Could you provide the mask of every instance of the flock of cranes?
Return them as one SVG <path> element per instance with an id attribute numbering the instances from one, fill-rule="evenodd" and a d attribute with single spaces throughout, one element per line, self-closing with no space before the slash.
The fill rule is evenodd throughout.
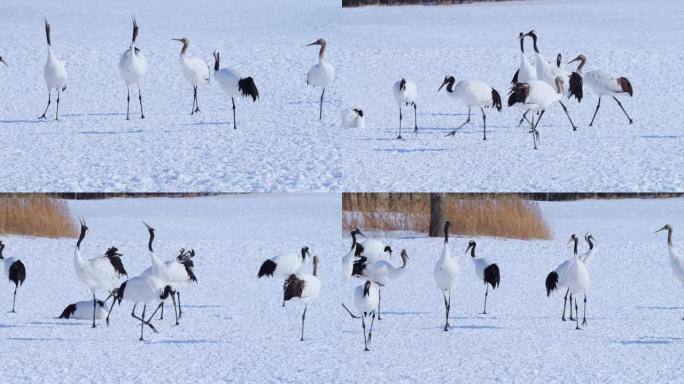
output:
<path id="1" fill-rule="evenodd" d="M 127 89 L 126 104 L 126 120 L 130 120 L 131 87 L 137 88 L 141 119 L 145 118 L 142 93 L 148 74 L 148 63 L 137 42 L 139 27 L 134 16 L 132 22 L 133 27 L 131 43 L 128 49 L 120 55 L 118 67 L 121 77 Z M 47 45 L 47 57 L 44 69 L 44 79 L 48 92 L 48 102 L 40 119 L 47 119 L 47 113 L 52 103 L 52 95 L 56 92 L 55 120 L 59 120 L 59 107 L 62 93 L 67 90 L 67 67 L 65 61 L 59 59 L 52 44 L 51 35 L 51 27 L 46 18 L 44 23 Z M 255 102 L 259 99 L 260 95 L 253 78 L 249 76 L 244 77 L 236 70 L 226 67 L 220 68 L 219 51 L 213 51 L 213 58 L 214 77 L 225 95 L 230 98 L 232 106 L 233 126 L 236 130 L 235 98 L 243 97 L 250 98 Z M 193 99 L 191 115 L 199 113 L 198 92 L 200 86 L 211 82 L 210 65 L 204 60 L 188 53 L 191 41 L 188 37 L 171 39 L 182 44 L 179 60 L 183 75 L 193 88 Z M 320 98 L 319 119 L 322 119 L 324 94 L 327 87 L 333 82 L 335 75 L 335 68 L 325 60 L 324 54 L 327 44 L 325 39 L 321 38 L 308 46 L 320 45 L 318 64 L 313 65 L 307 75 L 306 81 L 308 85 L 322 89 Z M 4 58 L 0 57 L 0 63 L 8 65 Z"/>
<path id="2" fill-rule="evenodd" d="M 586 87 L 598 96 L 598 103 L 589 126 L 593 126 L 603 96 L 611 96 L 632 125 L 633 120 L 627 113 L 617 96 L 633 94 L 631 83 L 626 77 L 618 76 L 602 70 L 583 71 L 587 59 L 584 53 L 565 63 L 560 52 L 556 57 L 555 63 L 547 60 L 538 50 L 538 34 L 533 30 L 527 33 L 520 32 L 518 37 L 520 45 L 520 64 L 512 79 L 507 102 L 508 107 L 520 108 L 524 112 L 518 126 L 527 120 L 534 140 L 534 149 L 538 149 L 539 132 L 537 128 L 541 119 L 547 110 L 556 104 L 561 106 L 573 130 L 577 130 L 563 99 L 574 97 L 578 103 L 582 101 Z M 473 109 L 479 109 L 482 115 L 483 140 L 487 140 L 487 121 L 486 108 L 493 108 L 500 112 L 502 108 L 502 100 L 498 91 L 484 82 L 477 80 L 458 80 L 453 76 L 447 74 L 437 92 L 446 87 L 447 95 L 459 101 L 467 108 L 468 114 L 467 120 L 446 136 L 455 136 L 456 132 L 471 122 L 471 113 Z M 417 113 L 418 92 L 416 82 L 403 78 L 392 85 L 394 99 L 399 109 L 399 130 L 398 139 L 402 139 L 403 107 L 413 108 L 414 113 L 414 132 L 418 134 Z M 343 111 L 343 127 L 363 127 L 364 112 L 357 107 Z M 533 38 L 534 60 L 530 60 L 525 51 L 525 37 Z M 564 65 L 578 62 L 577 68 L 573 71 L 566 69 Z M 528 118 L 530 111 L 537 117 Z"/>
<path id="3" fill-rule="evenodd" d="M 156 230 L 144 222 L 149 235 L 147 246 L 150 266 L 135 277 L 129 277 L 118 249 L 112 246 L 103 255 L 87 258 L 81 254 L 82 245 L 89 228 L 82 218 L 79 236 L 74 249 L 73 267 L 77 275 L 92 295 L 92 299 L 69 304 L 58 318 L 90 320 L 92 328 L 96 328 L 96 320 L 104 320 L 108 326 L 114 306 L 125 301 L 133 305 L 130 315 L 140 323 L 140 340 L 144 340 L 145 327 L 157 333 L 152 321 L 158 311 L 162 311 L 159 319 L 163 319 L 164 303 L 170 298 L 173 303 L 175 325 L 179 324 L 182 313 L 180 290 L 197 281 L 194 271 L 194 250 L 181 249 L 177 257 L 164 261 L 155 254 L 153 246 Z M 357 228 L 351 231 L 352 245 L 342 258 L 341 278 L 343 286 L 355 277 L 359 282 L 353 290 L 352 300 L 356 314 L 342 302 L 342 308 L 353 318 L 361 320 L 364 337 L 364 350 L 369 350 L 375 318 L 380 319 L 381 290 L 402 276 L 408 267 L 409 256 L 405 248 L 400 252 L 401 264 L 392 263 L 393 248 L 379 239 L 358 239 L 366 236 Z M 264 261 L 258 270 L 257 277 L 278 277 L 283 279 L 283 306 L 289 300 L 297 300 L 305 304 L 301 319 L 301 333 L 300 340 L 304 340 L 305 320 L 309 304 L 319 296 L 322 284 L 318 272 L 320 257 L 311 257 L 308 245 L 296 251 L 284 253 Z M 566 288 L 561 320 L 566 321 L 566 311 L 569 295 L 570 321 L 574 320 L 576 330 L 586 325 L 587 293 L 590 281 L 588 267 L 596 254 L 596 240 L 590 232 L 583 237 L 589 248 L 584 254 L 579 254 L 579 238 L 573 233 L 568 242 L 573 244 L 573 255 L 549 273 L 545 283 L 547 295 L 562 288 Z M 449 239 L 451 223 L 447 221 L 444 226 L 444 242 L 433 272 L 434 281 L 444 300 L 444 331 L 449 331 L 452 293 L 460 275 L 459 256 L 451 254 Z M 499 287 L 501 276 L 499 265 L 476 254 L 477 242 L 470 240 L 464 253 L 472 260 L 477 281 L 485 284 L 483 314 L 487 314 L 487 301 L 490 287 L 494 290 Z M 14 287 L 11 313 L 15 311 L 16 295 L 26 278 L 26 268 L 19 259 L 4 256 L 5 244 L 0 240 L 0 260 L 3 264 L 5 276 Z M 668 231 L 667 242 L 670 264 L 676 278 L 684 284 L 684 257 L 674 245 L 672 239 L 673 227 L 669 223 L 655 232 Z M 312 273 L 304 272 L 307 258 L 312 259 Z M 580 323 L 579 298 L 583 298 L 583 315 Z M 99 300 L 97 295 L 102 292 L 108 296 Z M 137 306 L 142 306 L 141 313 L 136 313 Z M 147 315 L 148 305 L 152 314 Z"/>

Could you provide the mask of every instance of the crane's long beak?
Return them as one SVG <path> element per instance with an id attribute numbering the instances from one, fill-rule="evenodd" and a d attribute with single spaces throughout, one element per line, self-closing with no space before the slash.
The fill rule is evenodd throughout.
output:
<path id="1" fill-rule="evenodd" d="M 183 39 L 181 38 L 174 38 L 171 40 L 177 41 L 183 43 Z"/>
<path id="2" fill-rule="evenodd" d="M 470 249 L 471 249 L 472 245 L 469 244 L 465 251 L 465 254 L 467 254 Z"/>
<path id="3" fill-rule="evenodd" d="M 357 229 L 357 233 L 362 236 L 365 237 L 367 236 L 361 232 L 361 231 Z"/>
<path id="4" fill-rule="evenodd" d="M 582 59 L 580 58 L 582 57 L 578 56 L 572 60 L 567 62 L 567 64 L 573 63 L 574 62 L 579 61 Z"/>
<path id="5" fill-rule="evenodd" d="M 437 92 L 441 91 L 441 90 L 444 86 L 445 85 L 449 82 L 445 81 L 444 81 L 439 88 Z"/>
<path id="6" fill-rule="evenodd" d="M 319 45 L 321 44 L 317 41 L 314 42 L 306 45 L 306 46 L 310 46 Z"/>
<path id="7" fill-rule="evenodd" d="M 657 233 L 661 231 L 668 229 L 666 228 L 668 227 L 664 226 L 663 227 L 655 231 L 655 233 Z"/>
<path id="8" fill-rule="evenodd" d="M 149 229 L 147 230 L 152 229 L 153 229 L 152 227 L 145 222 L 143 220 L 143 224 Z"/>

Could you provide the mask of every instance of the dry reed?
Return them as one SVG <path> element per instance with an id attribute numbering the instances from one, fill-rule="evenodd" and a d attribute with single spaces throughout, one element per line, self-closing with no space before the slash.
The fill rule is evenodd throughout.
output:
<path id="1" fill-rule="evenodd" d="M 446 214 L 452 225 L 452 231 L 458 235 L 469 236 L 490 236 L 520 239 L 549 239 L 551 235 L 550 229 L 543 219 L 538 203 L 512 195 L 446 194 Z M 429 225 L 429 193 L 348 193 L 343 195 L 343 227 L 346 231 L 358 226 L 363 229 L 382 232 L 405 231 L 427 233 Z"/>
<path id="2" fill-rule="evenodd" d="M 71 218 L 68 207 L 65 201 L 52 198 L 46 195 L 4 195 L 0 196 L 0 234 L 24 235 L 53 238 L 68 237 L 76 237 L 78 233 L 75 224 Z"/>

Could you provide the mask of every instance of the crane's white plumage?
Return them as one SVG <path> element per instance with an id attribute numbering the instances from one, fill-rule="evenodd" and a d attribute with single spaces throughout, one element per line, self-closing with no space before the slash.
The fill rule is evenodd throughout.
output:
<path id="1" fill-rule="evenodd" d="M 3 253 L 5 245 L 1 240 L 0 243 L 0 261 L 3 265 L 4 276 L 12 283 L 14 284 L 13 303 L 11 313 L 15 313 L 15 306 L 17 289 L 23 284 L 26 278 L 26 268 L 22 261 L 14 257 L 5 257 Z"/>
<path id="2" fill-rule="evenodd" d="M 141 118 L 145 118 L 143 110 L 141 91 L 148 74 L 147 64 L 145 57 L 141 51 L 136 45 L 136 40 L 139 29 L 135 18 L 133 18 L 133 29 L 132 40 L 129 49 L 122 53 L 119 60 L 119 70 L 122 78 L 127 87 L 127 111 L 126 120 L 130 119 L 129 113 L 130 105 L 130 86 L 135 85 L 138 89 L 141 114 Z"/>
<path id="3" fill-rule="evenodd" d="M 343 256 L 342 261 L 342 284 L 346 283 L 353 274 L 353 270 L 354 262 L 357 258 L 361 256 L 364 250 L 363 246 L 358 243 L 356 235 L 365 236 L 358 228 L 354 228 L 351 232 L 351 236 L 353 241 L 350 250 Z"/>
<path id="4" fill-rule="evenodd" d="M 484 303 L 484 308 L 482 314 L 487 314 L 486 309 L 489 285 L 495 290 L 499 285 L 500 281 L 500 273 L 498 265 L 489 261 L 488 259 L 480 257 L 476 257 L 476 253 L 475 251 L 477 243 L 471 239 L 466 250 L 466 255 L 470 249 L 471 255 L 471 259 L 474 265 L 474 270 L 478 280 L 485 284 L 486 288 Z"/>
<path id="5" fill-rule="evenodd" d="M 582 255 L 580 257 L 583 263 L 588 267 L 594 258 L 597 252 L 595 239 L 591 233 L 587 233 L 585 236 L 585 240 L 589 246 L 589 250 Z"/>
<path id="6" fill-rule="evenodd" d="M 676 278 L 684 285 L 684 257 L 678 248 L 673 245 L 672 238 L 673 228 L 671 224 L 667 224 L 660 229 L 656 233 L 664 230 L 668 230 L 668 236 L 667 241 L 670 264 L 672 270 Z"/>
<path id="7" fill-rule="evenodd" d="M 361 317 L 364 336 L 365 351 L 369 351 L 368 344 L 370 343 L 372 335 L 372 329 L 375 317 L 375 313 L 379 308 L 380 295 L 378 286 L 370 280 L 366 280 L 364 284 L 360 285 L 354 290 L 353 301 L 356 310 L 360 312 L 360 317 Z M 370 329 L 366 337 L 366 327 L 365 322 L 367 317 L 372 317 Z"/>
<path id="8" fill-rule="evenodd" d="M 320 46 L 319 53 L 319 62 L 313 66 L 311 68 L 307 74 L 307 85 L 309 85 L 322 88 L 322 92 L 320 97 L 319 112 L 319 120 L 322 120 L 322 106 L 325 90 L 333 82 L 335 75 L 335 67 L 325 60 L 325 52 L 327 45 L 327 40 L 320 38 L 316 41 L 306 46 L 313 46 L 317 45 Z"/>
<path id="9" fill-rule="evenodd" d="M 468 110 L 468 117 L 466 121 L 446 136 L 454 136 L 459 129 L 470 122 L 471 109 L 476 107 L 481 110 L 483 121 L 483 140 L 486 140 L 486 115 L 483 108 L 493 107 L 501 112 L 502 106 L 500 95 L 496 90 L 483 82 L 476 80 L 463 80 L 456 83 L 454 76 L 446 76 L 441 86 L 439 87 L 438 92 L 446 85 L 447 94 L 451 97 L 463 102 Z"/>
<path id="10" fill-rule="evenodd" d="M 193 105 L 191 115 L 200 112 L 198 102 L 197 92 L 199 84 L 207 84 L 210 80 L 210 74 L 209 67 L 206 61 L 197 57 L 190 56 L 186 53 L 191 41 L 186 37 L 184 38 L 172 39 L 180 42 L 184 45 L 181 50 L 179 60 L 184 78 L 193 86 Z"/>
<path id="11" fill-rule="evenodd" d="M 403 78 L 393 84 L 393 97 L 399 108 L 399 134 L 397 138 L 401 140 L 402 122 L 403 118 L 402 109 L 405 106 L 414 108 L 414 132 L 418 132 L 417 121 L 417 107 L 416 103 L 417 97 L 417 85 L 413 82 Z"/>
<path id="12" fill-rule="evenodd" d="M 51 103 L 51 91 L 55 90 L 57 94 L 57 99 L 55 120 L 58 120 L 59 116 L 60 93 L 66 90 L 67 73 L 65 62 L 59 59 L 56 55 L 51 44 L 51 28 L 49 23 L 45 19 L 45 28 L 47 43 L 47 48 L 48 52 L 43 74 L 44 74 L 44 79 L 48 90 L 49 96 L 48 102 L 44 112 L 39 118 L 45 119 L 47 111 Z"/>
<path id="13" fill-rule="evenodd" d="M 105 291 L 111 296 L 115 294 L 115 289 L 119 286 L 118 282 L 120 278 L 128 275 L 120 259 L 121 255 L 116 247 L 112 247 L 108 249 L 105 255 L 87 259 L 82 256 L 80 250 L 80 246 L 88 230 L 85 220 L 81 220 L 81 226 L 80 235 L 75 247 L 73 264 L 77 275 L 82 282 L 88 286 L 93 296 L 93 318 L 92 327 L 95 327 L 95 317 L 94 313 L 96 309 L 96 293 L 101 290 Z"/>
<path id="14" fill-rule="evenodd" d="M 65 308 L 59 317 L 61 319 L 90 320 L 93 315 L 93 304 L 91 300 L 81 301 L 70 304 Z M 107 311 L 105 308 L 105 302 L 98 299 L 95 314 L 95 319 L 100 320 L 105 319 L 107 315 Z"/>
<path id="15" fill-rule="evenodd" d="M 534 124 L 530 123 L 534 144 L 534 149 L 537 149 L 537 142 L 539 134 L 537 130 L 537 127 L 545 111 L 555 103 L 559 102 L 562 96 L 562 80 L 559 76 L 556 80 L 556 85 L 555 89 L 547 83 L 543 81 L 537 80 L 526 83 L 518 83 L 513 86 L 509 94 L 508 105 L 509 107 L 521 102 L 531 111 L 537 111 L 541 113 Z"/>
<path id="16" fill-rule="evenodd" d="M 273 277 L 274 275 L 279 276 L 287 276 L 291 274 L 297 273 L 304 263 L 306 256 L 309 255 L 309 248 L 306 246 L 301 248 L 300 252 L 288 252 L 273 257 L 263 262 L 259 270 L 257 277 L 268 276 Z"/>
<path id="17" fill-rule="evenodd" d="M 520 63 L 519 68 L 516 72 L 511 82 L 512 85 L 521 82 L 528 82 L 533 80 L 537 80 L 536 70 L 534 66 L 530 63 L 529 59 L 525 53 L 524 48 L 524 39 L 526 35 L 520 32 L 518 37 L 520 44 Z"/>
<path id="18" fill-rule="evenodd" d="M 584 315 L 582 325 L 586 325 L 586 292 L 589 286 L 589 276 L 585 265 L 578 254 L 578 239 L 574 233 L 569 240 L 574 243 L 574 247 L 573 256 L 560 265 L 546 277 L 546 284 L 547 296 L 550 296 L 550 293 L 561 286 L 566 286 L 571 294 L 575 297 L 576 329 L 579 329 L 579 316 L 577 304 L 578 298 L 580 294 L 584 295 Z"/>
<path id="19" fill-rule="evenodd" d="M 251 97 L 255 103 L 259 97 L 259 93 L 252 77 L 247 77 L 243 78 L 238 72 L 230 68 L 220 68 L 220 56 L 219 52 L 214 52 L 214 65 L 215 77 L 224 93 L 231 98 L 233 115 L 233 121 L 234 129 L 236 129 L 235 102 L 235 97 L 241 96 L 246 98 Z"/>
<path id="20" fill-rule="evenodd" d="M 342 111 L 341 115 L 343 128 L 364 128 L 365 124 L 364 111 L 359 108 L 347 108 Z"/>
<path id="21" fill-rule="evenodd" d="M 445 322 L 444 331 L 448 331 L 449 327 L 449 316 L 451 295 L 451 291 L 454 285 L 459 272 L 459 267 L 457 259 L 451 256 L 448 242 L 449 234 L 450 222 L 446 221 L 444 231 L 445 238 L 441 254 L 435 266 L 433 276 L 438 289 L 443 293 L 445 308 Z"/>
<path id="22" fill-rule="evenodd" d="M 285 280 L 283 288 L 284 295 L 283 298 L 283 302 L 293 299 L 298 299 L 306 305 L 302 316 L 301 336 L 300 341 L 304 341 L 304 324 L 306 312 L 308 307 L 308 303 L 316 299 L 320 293 L 321 282 L 317 275 L 318 263 L 318 256 L 313 256 L 313 270 L 312 274 L 292 274 Z"/>

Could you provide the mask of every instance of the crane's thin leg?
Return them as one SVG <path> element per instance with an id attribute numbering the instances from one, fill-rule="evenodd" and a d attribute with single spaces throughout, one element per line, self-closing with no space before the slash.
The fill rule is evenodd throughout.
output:
<path id="1" fill-rule="evenodd" d="M 620 101 L 614 96 L 613 95 L 613 99 L 617 102 L 618 106 L 622 109 L 623 112 L 626 116 L 628 118 L 630 126 L 633 122 L 633 118 L 632 120 L 629 115 L 628 115 L 626 111 L 623 107 Z"/>
<path id="2" fill-rule="evenodd" d="M 135 303 L 131 313 L 131 316 L 135 319 L 140 321 L 147 325 L 156 333 L 158 333 L 158 332 L 155 327 L 151 324 L 149 320 L 145 320 L 144 317 L 144 310 L 143 313 L 143 317 L 139 317 L 135 314 L 135 310 L 137 306 L 137 303 Z M 156 310 L 150 318 L 151 319 L 156 314 Z"/>
<path id="3" fill-rule="evenodd" d="M 236 109 L 233 96 L 232 98 L 231 96 L 232 106 L 233 118 L 234 128 L 235 130 L 236 128 Z"/>
<path id="4" fill-rule="evenodd" d="M 545 111 L 544 109 L 540 114 L 538 118 L 537 117 L 537 121 L 533 126 L 531 132 L 533 136 L 534 144 L 534 148 L 535 150 L 538 149 L 537 146 L 537 142 L 539 138 L 539 134 L 537 128 L 538 125 Z"/>
<path id="5" fill-rule="evenodd" d="M 401 133 L 402 129 L 402 113 L 401 104 L 399 107 L 399 113 L 400 111 L 399 118 L 399 134 L 397 138 L 398 139 L 402 139 Z"/>
<path id="6" fill-rule="evenodd" d="M 198 95 L 197 97 L 198 91 L 198 87 L 199 86 L 195 85 L 195 108 L 194 112 L 197 113 L 201 112 L 200 111 L 198 100 Z"/>
<path id="7" fill-rule="evenodd" d="M 180 293 L 178 291 L 176 292 L 178 303 L 178 319 L 180 319 L 182 315 L 182 310 L 180 297 Z"/>
<path id="8" fill-rule="evenodd" d="M 579 322 L 578 309 L 577 300 L 575 300 L 575 311 L 576 317 L 575 315 L 576 325 L 576 330 L 578 330 L 580 329 Z"/>
<path id="9" fill-rule="evenodd" d="M 95 320 L 96 314 L 96 304 L 97 306 L 96 300 L 95 293 L 93 293 L 93 309 L 92 324 L 92 328 L 95 328 L 96 326 Z"/>
<path id="10" fill-rule="evenodd" d="M 161 305 L 161 311 L 159 320 L 163 320 L 164 312 L 164 302 L 162 302 Z"/>
<path id="11" fill-rule="evenodd" d="M 144 340 L 143 336 L 144 330 L 144 321 L 146 309 L 146 304 L 144 304 L 141 317 L 141 330 L 140 341 L 142 341 Z"/>
<path id="12" fill-rule="evenodd" d="M 443 292 L 445 308 L 445 322 L 444 331 L 448 331 L 449 327 L 449 316 L 450 302 L 450 298 L 451 297 L 447 298 L 447 293 L 450 297 L 450 292 L 449 290 L 444 290 Z"/>
<path id="13" fill-rule="evenodd" d="M 372 331 L 374 323 L 375 317 L 376 317 L 375 312 L 372 312 L 372 318 L 370 328 L 368 334 L 368 343 L 371 343 Z"/>
<path id="14" fill-rule="evenodd" d="M 61 91 L 57 90 L 57 94 L 56 109 L 55 121 L 58 121 L 59 119 L 59 112 L 60 96 L 60 92 Z"/>
<path id="15" fill-rule="evenodd" d="M 569 320 L 575 320 L 575 318 L 573 316 L 573 296 L 571 292 L 569 299 L 570 303 L 570 315 Z M 575 313 L 575 317 L 579 316 L 578 315 L 576 310 Z M 576 298 L 575 301 L 576 303 Z"/>
<path id="16" fill-rule="evenodd" d="M 193 88 L 193 103 L 191 111 L 191 115 L 193 115 L 195 112 L 195 108 L 197 100 L 197 85 L 194 85 Z"/>
<path id="17" fill-rule="evenodd" d="M 483 140 L 487 140 L 486 137 L 486 115 L 484 110 L 481 106 L 480 108 L 482 113 L 483 123 Z"/>
<path id="18" fill-rule="evenodd" d="M 378 320 L 382 320 L 381 315 L 380 307 L 381 303 L 381 289 L 378 289 L 378 301 L 377 316 Z"/>
<path id="19" fill-rule="evenodd" d="M 302 321 L 301 336 L 300 341 L 304 341 L 304 325 L 305 317 L 307 310 L 308 305 L 305 305 L 305 309 L 302 315 Z"/>
<path id="20" fill-rule="evenodd" d="M 565 105 L 560 101 L 559 102 L 563 109 L 573 129 L 574 132 L 575 130 L 576 132 L 577 128 L 572 121 L 570 117 L 567 109 Z"/>
<path id="21" fill-rule="evenodd" d="M 46 114 L 49 107 L 51 103 L 51 93 L 49 89 L 49 96 L 46 108 L 45 107 L 44 113 L 38 118 L 41 119 L 46 119 Z"/>
<path id="22" fill-rule="evenodd" d="M 487 314 L 486 310 L 486 306 L 488 293 L 488 284 L 484 284 L 486 285 L 486 289 L 484 303 L 484 309 L 482 313 L 480 314 Z"/>
<path id="23" fill-rule="evenodd" d="M 325 88 L 323 88 L 320 99 L 319 110 L 319 120 L 322 120 L 322 106 L 325 90 Z"/>
<path id="24" fill-rule="evenodd" d="M 127 110 L 126 119 L 127 121 L 130 120 L 129 112 L 130 106 L 130 87 L 127 87 Z"/>
<path id="25" fill-rule="evenodd" d="M 601 96 L 599 96 L 598 102 L 593 116 L 591 121 L 589 125 L 589 126 L 593 126 L 593 123 L 598 111 L 599 111 L 600 106 L 601 102 Z"/>
<path id="26" fill-rule="evenodd" d="M 15 308 L 16 294 L 18 285 L 16 283 L 15 286 L 13 298 L 13 304 L 11 313 L 17 313 L 15 312 Z"/>
<path id="27" fill-rule="evenodd" d="M 414 109 L 414 131 L 417 135 L 418 132 L 417 121 L 417 107 L 414 101 L 413 105 Z"/>
<path id="28" fill-rule="evenodd" d="M 586 326 L 587 322 L 586 319 L 586 308 L 587 298 L 585 293 L 584 298 L 584 310 L 583 317 L 582 326 Z M 578 313 L 576 311 L 576 316 L 579 317 Z"/>
<path id="29" fill-rule="evenodd" d="M 175 324 L 176 326 L 179 325 L 178 318 L 179 320 L 176 303 L 176 298 L 175 294 L 171 294 L 172 301 L 174 310 L 175 320 Z"/>
<path id="30" fill-rule="evenodd" d="M 522 117 L 519 122 L 518 126 L 521 126 L 523 122 L 523 121 L 527 121 L 528 123 L 533 124 L 527 117 L 527 115 L 530 111 L 530 109 L 526 110 L 522 116 Z"/>
<path id="31" fill-rule="evenodd" d="M 110 318 L 110 316 L 113 310 L 113 308 L 116 302 L 116 298 L 114 298 L 112 302 L 106 318 L 106 325 L 109 326 Z"/>
<path id="32" fill-rule="evenodd" d="M 151 321 L 153 319 L 157 312 L 162 306 L 164 302 L 163 301 L 159 303 L 159 304 L 155 310 L 145 322 L 148 326 L 150 326 L 152 330 L 156 333 L 158 333 L 158 331 L 152 326 Z"/>
<path id="33" fill-rule="evenodd" d="M 139 89 L 138 88 L 139 96 L 139 100 L 141 116 L 141 119 L 145 119 L 143 108 L 142 98 L 141 94 L 141 90 Z"/>
<path id="34" fill-rule="evenodd" d="M 344 303 L 342 303 L 342 306 L 353 319 L 359 318 L 359 316 L 355 315 L 348 309 Z"/>
<path id="35" fill-rule="evenodd" d="M 468 116 L 467 120 L 458 127 L 448 134 L 445 136 L 455 136 L 455 133 L 464 126 L 470 122 L 471 114 L 471 110 L 469 107 L 468 112 Z"/>
<path id="36" fill-rule="evenodd" d="M 363 316 L 361 316 L 363 332 L 364 336 L 364 342 L 365 346 L 364 351 L 369 351 L 368 346 L 368 341 L 366 336 L 365 317 L 366 314 L 364 312 Z"/>
<path id="37" fill-rule="evenodd" d="M 564 299 L 564 304 L 562 316 L 562 321 L 566 321 L 565 315 L 567 302 L 568 298 L 569 288 L 566 291 L 566 293 Z M 572 302 L 570 307 L 571 309 L 572 311 Z"/>

